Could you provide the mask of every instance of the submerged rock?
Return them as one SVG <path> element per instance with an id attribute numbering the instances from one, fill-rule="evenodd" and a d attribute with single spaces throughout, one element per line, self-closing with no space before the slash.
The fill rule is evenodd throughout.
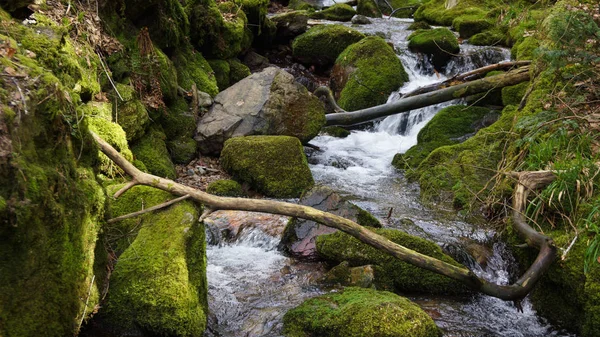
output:
<path id="1" fill-rule="evenodd" d="M 348 46 L 357 42 L 364 38 L 365 35 L 351 28 L 346 27 L 342 25 L 319 25 L 310 29 L 305 33 L 297 37 L 292 43 L 293 56 L 303 63 L 311 65 L 326 66 L 333 64 L 337 58 Z"/>
<path id="2" fill-rule="evenodd" d="M 325 276 L 323 280 L 324 283 L 334 286 L 354 286 L 364 288 L 369 288 L 373 286 L 375 275 L 373 266 L 369 265 L 355 267 L 351 267 L 347 261 L 344 261 L 330 270 Z"/>
<path id="3" fill-rule="evenodd" d="M 359 25 L 366 24 L 371 24 L 372 22 L 366 16 L 362 15 L 356 15 L 352 18 L 351 22 L 354 24 L 361 24 Z"/>
<path id="4" fill-rule="evenodd" d="M 340 107 L 348 111 L 363 109 L 385 103 L 392 92 L 400 87 L 409 79 L 401 62 L 392 48 L 382 38 L 375 36 L 370 36 L 350 46 L 339 55 L 332 70 L 331 85 Z"/>
<path id="5" fill-rule="evenodd" d="M 299 197 L 303 190 L 313 185 L 314 181 L 306 160 L 301 143 L 297 138 L 286 136 L 249 136 L 232 138 L 226 141 L 220 159 L 223 169 L 233 176 L 236 180 L 248 183 L 253 189 L 268 196 L 278 198 L 290 198 Z"/>
<path id="6" fill-rule="evenodd" d="M 337 215 L 356 222 L 362 226 L 381 227 L 379 221 L 366 211 L 348 201 L 330 188 L 326 186 L 316 186 L 304 194 L 300 200 L 300 204 L 308 206 Z M 309 260 L 315 260 L 319 259 L 316 249 L 315 243 L 318 236 L 338 231 L 336 229 L 308 220 L 292 218 L 286 227 L 279 247 L 287 253 L 294 257 Z"/>
<path id="7" fill-rule="evenodd" d="M 287 312 L 284 317 L 284 335 L 290 337 L 301 337 L 310 336 L 333 337 L 341 336 L 350 337 L 362 337 L 367 336 L 390 337 L 406 336 L 417 337 L 439 337 L 439 331 L 433 320 L 418 306 L 407 299 L 389 292 L 358 288 L 347 288 L 339 292 L 327 294 L 307 300 L 299 306 Z"/>
<path id="8" fill-rule="evenodd" d="M 460 50 L 456 36 L 451 31 L 446 28 L 435 28 L 437 29 L 421 30 L 417 30 L 408 37 L 409 42 L 408 46 L 411 50 L 425 54 L 431 57 L 431 61 L 435 68 L 439 70 L 443 69 L 454 54 L 458 54 Z"/>
<path id="9" fill-rule="evenodd" d="M 316 247 L 319 255 L 331 263 L 338 264 L 347 260 L 350 267 L 372 265 L 375 271 L 375 286 L 379 289 L 401 292 L 442 294 L 446 295 L 467 293 L 466 287 L 459 282 L 446 277 L 401 261 L 375 248 L 370 246 L 347 234 L 338 231 L 332 234 L 319 236 L 316 240 Z M 450 257 L 442 252 L 441 248 L 432 242 L 394 229 L 372 229 L 376 233 L 382 235 L 390 240 L 407 248 L 457 266 L 462 266 Z"/>
<path id="10" fill-rule="evenodd" d="M 204 222 L 213 237 L 209 238 L 212 243 L 217 244 L 223 240 L 230 242 L 237 240 L 241 234 L 253 229 L 257 229 L 273 237 L 280 237 L 287 222 L 289 217 L 274 214 L 242 211 L 220 210 L 212 213 L 205 218 Z"/>
<path id="11" fill-rule="evenodd" d="M 281 69 L 270 67 L 259 73 L 255 73 L 232 86 L 215 97 L 215 105 L 198 121 L 196 138 L 199 144 L 200 151 L 204 154 L 218 154 L 221 150 L 225 141 L 233 137 L 256 135 L 284 135 L 298 137 L 304 144 L 315 137 L 325 122 L 325 110 L 319 99 L 308 92 L 304 86 L 295 82 L 293 76 Z"/>

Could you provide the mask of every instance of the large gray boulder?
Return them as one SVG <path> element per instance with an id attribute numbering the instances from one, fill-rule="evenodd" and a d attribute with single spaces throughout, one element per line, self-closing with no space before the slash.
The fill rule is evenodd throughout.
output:
<path id="1" fill-rule="evenodd" d="M 316 238 L 321 235 L 334 233 L 338 230 L 320 224 L 313 221 L 296 218 L 291 218 L 284 231 L 279 248 L 288 254 L 296 258 L 307 260 L 315 260 L 319 259 L 316 249 Z M 310 206 L 320 210 L 329 212 L 354 221 L 363 226 L 377 227 L 381 227 L 380 222 L 369 213 L 350 202 L 327 186 L 316 186 L 304 193 L 299 203 L 303 205 Z"/>
<path id="2" fill-rule="evenodd" d="M 317 135 L 320 129 L 325 123 L 325 108 L 318 98 L 309 93 L 305 87 L 295 81 L 292 75 L 279 68 L 269 67 L 244 79 L 215 96 L 213 107 L 198 121 L 195 139 L 199 144 L 200 152 L 206 155 L 215 155 L 220 153 L 226 140 L 235 137 L 254 135 L 285 135 L 299 138 L 302 143 L 306 143 Z"/>

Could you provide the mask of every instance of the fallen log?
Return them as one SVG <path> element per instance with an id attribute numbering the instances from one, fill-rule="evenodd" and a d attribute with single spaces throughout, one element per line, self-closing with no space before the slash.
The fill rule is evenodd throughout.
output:
<path id="1" fill-rule="evenodd" d="M 412 110 L 452 100 L 486 92 L 491 90 L 514 85 L 530 80 L 529 66 L 520 68 L 503 74 L 488 77 L 461 84 L 406 98 L 403 98 L 398 101 L 356 111 L 349 112 L 335 113 L 326 115 L 326 125 L 331 126 L 335 125 L 342 126 L 354 125 L 375 119 Z"/>
<path id="2" fill-rule="evenodd" d="M 516 190 L 514 209 L 515 223 L 519 222 L 515 227 L 524 237 L 529 246 L 540 248 L 540 253 L 534 263 L 514 285 L 497 285 L 477 276 L 465 267 L 458 267 L 412 250 L 397 244 L 348 219 L 307 206 L 271 200 L 222 197 L 212 195 L 185 185 L 140 171 L 123 157 L 116 150 L 97 135 L 90 132 L 102 152 L 132 178 L 126 186 L 116 193 L 116 197 L 137 184 L 154 187 L 181 196 L 187 196 L 191 199 L 203 204 L 206 208 L 205 214 L 218 210 L 238 210 L 260 212 L 284 215 L 315 221 L 326 226 L 338 229 L 400 260 L 416 266 L 451 278 L 461 282 L 473 289 L 504 300 L 520 300 L 529 293 L 537 281 L 553 261 L 555 256 L 555 249 L 551 239 L 537 232 L 528 226 L 522 213 L 530 187 L 537 188 L 550 182 L 552 174 L 548 171 L 519 173 L 519 186 Z"/>

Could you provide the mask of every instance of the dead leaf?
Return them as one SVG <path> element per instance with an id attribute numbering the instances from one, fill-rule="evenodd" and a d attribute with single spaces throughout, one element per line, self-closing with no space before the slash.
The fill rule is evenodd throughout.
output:
<path id="1" fill-rule="evenodd" d="M 6 67 L 5 69 L 4 67 L 4 72 L 9 75 L 14 76 L 12 75 L 16 75 L 16 73 L 17 73 L 15 69 L 11 67 Z"/>

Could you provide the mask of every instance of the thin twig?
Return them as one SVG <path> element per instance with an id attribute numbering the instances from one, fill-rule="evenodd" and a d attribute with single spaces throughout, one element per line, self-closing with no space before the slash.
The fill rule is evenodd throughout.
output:
<path id="1" fill-rule="evenodd" d="M 157 210 L 167 207 L 173 204 L 186 199 L 190 198 L 189 194 L 168 201 L 148 208 L 146 209 L 131 213 L 121 216 L 107 220 L 107 223 L 113 223 L 134 217 Z"/>
<path id="2" fill-rule="evenodd" d="M 126 184 L 125 186 L 115 193 L 114 198 L 116 199 L 119 197 L 128 190 L 138 184 L 136 180 L 135 179 Z"/>
<path id="3" fill-rule="evenodd" d="M 95 279 L 95 275 L 93 275 L 88 292 L 87 298 L 86 301 L 82 315 L 77 331 L 79 331 L 81 328 L 83 321 L 84 320 L 87 307 L 91 293 L 91 290 Z"/>
<path id="4" fill-rule="evenodd" d="M 117 89 L 116 86 L 113 81 L 102 59 L 102 56 L 97 52 L 98 57 L 108 79 L 121 101 L 125 101 L 124 100 Z"/>
<path id="5" fill-rule="evenodd" d="M 571 249 L 578 238 L 578 234 L 576 234 L 574 238 L 570 244 L 567 248 L 563 253 L 561 256 L 561 261 L 564 261 L 566 258 L 568 253 Z"/>

